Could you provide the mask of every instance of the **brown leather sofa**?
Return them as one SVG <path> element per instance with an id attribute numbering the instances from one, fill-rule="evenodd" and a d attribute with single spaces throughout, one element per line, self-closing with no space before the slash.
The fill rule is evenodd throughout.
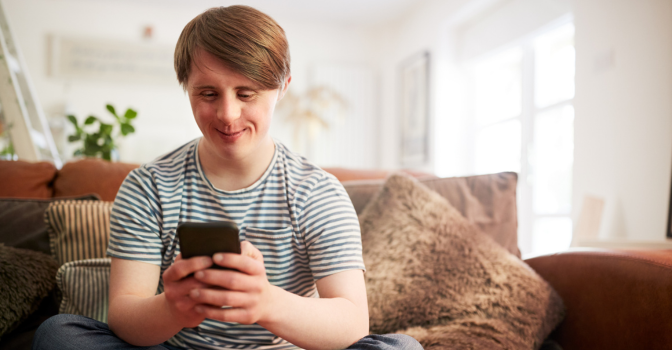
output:
<path id="1" fill-rule="evenodd" d="M 672 349 L 672 251 L 575 250 L 557 254 L 537 257 L 525 260 L 533 269 L 553 286 L 563 299 L 567 309 L 566 318 L 550 336 L 564 349 Z M 45 199 L 76 196 L 93 193 L 98 194 L 102 200 L 113 201 L 118 189 L 128 172 L 138 166 L 134 164 L 112 163 L 94 159 L 86 159 L 65 164 L 59 171 L 50 163 L 43 162 L 39 163 L 0 161 L 0 197 L 40 198 Z M 328 168 L 340 181 L 383 178 L 388 175 L 387 171 L 356 170 Z M 417 177 L 427 174 L 410 172 Z"/>

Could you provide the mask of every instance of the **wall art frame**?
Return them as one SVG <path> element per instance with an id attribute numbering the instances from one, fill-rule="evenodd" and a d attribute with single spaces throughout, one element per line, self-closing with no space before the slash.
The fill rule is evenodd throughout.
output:
<path id="1" fill-rule="evenodd" d="M 419 168 L 426 166 L 430 160 L 430 67 L 430 54 L 427 50 L 410 57 L 402 62 L 399 69 L 400 121 L 400 163 L 402 167 L 408 168 L 412 167 Z"/>

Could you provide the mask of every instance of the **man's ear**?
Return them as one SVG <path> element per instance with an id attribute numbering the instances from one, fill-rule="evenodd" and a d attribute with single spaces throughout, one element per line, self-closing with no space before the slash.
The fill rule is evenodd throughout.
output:
<path id="1" fill-rule="evenodd" d="M 285 81 L 283 84 L 283 86 L 279 94 L 276 102 L 279 102 L 284 96 L 285 95 L 292 78 L 291 75 L 287 77 L 286 77 Z"/>

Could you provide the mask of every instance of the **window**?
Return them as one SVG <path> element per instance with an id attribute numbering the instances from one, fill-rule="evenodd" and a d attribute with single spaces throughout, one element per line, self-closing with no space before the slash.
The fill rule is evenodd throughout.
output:
<path id="1" fill-rule="evenodd" d="M 565 249 L 570 245 L 572 236 L 571 199 L 573 152 L 573 110 L 575 57 L 574 46 L 574 27 L 572 23 L 566 23 L 535 36 L 530 36 L 514 46 L 469 64 L 470 98 L 470 162 L 471 172 L 477 174 L 511 171 L 519 173 L 518 199 L 519 203 L 519 244 L 524 255 L 546 254 Z"/>

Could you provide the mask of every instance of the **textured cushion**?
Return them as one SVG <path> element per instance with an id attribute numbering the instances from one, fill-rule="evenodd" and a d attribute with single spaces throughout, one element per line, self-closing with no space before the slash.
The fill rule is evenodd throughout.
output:
<path id="1" fill-rule="evenodd" d="M 53 199 L 30 199 L 0 198 L 0 242 L 8 246 L 39 251 L 48 255 L 50 254 L 49 239 L 47 231 L 47 227 L 44 220 L 44 214 L 46 209 Z M 75 200 L 98 200 L 97 195 L 87 195 L 71 199 Z"/>
<path id="2" fill-rule="evenodd" d="M 0 337 L 15 327 L 30 314 L 37 309 L 41 302 L 55 287 L 55 275 L 58 268 L 57 262 L 51 257 L 43 253 L 22 249 L 10 247 L 0 244 Z"/>
<path id="3" fill-rule="evenodd" d="M 444 197 L 468 220 L 506 249 L 513 254 L 520 257 L 517 239 L 517 227 L 518 229 L 516 198 L 517 174 L 509 172 L 495 174 L 463 177 L 445 178 L 421 178 L 420 182 Z M 373 196 L 383 187 L 384 180 L 349 181 L 343 184 L 351 199 L 357 213 L 360 215 Z"/>
<path id="4" fill-rule="evenodd" d="M 88 193 L 97 193 L 103 201 L 113 201 L 123 181 L 130 171 L 140 166 L 133 164 L 106 161 L 101 159 L 91 158 L 86 158 L 76 161 L 66 163 L 60 171 L 54 182 L 54 197 L 63 197 L 76 196 Z"/>
<path id="5" fill-rule="evenodd" d="M 51 251 L 52 255 L 61 265 L 71 261 L 106 257 L 110 227 L 110 215 L 112 202 L 94 201 L 77 201 L 68 200 L 52 202 L 46 210 L 44 219 L 48 227 Z"/>
<path id="6" fill-rule="evenodd" d="M 52 164 L 48 162 L 39 162 L 35 163 L 23 161 L 6 161 L 2 160 L 0 163 L 0 197 L 27 198 L 51 198 L 54 190 L 51 186 L 57 171 L 56 167 Z"/>
<path id="7" fill-rule="evenodd" d="M 102 322 L 107 322 L 108 307 L 108 299 L 109 279 L 111 259 L 107 258 L 100 258 L 68 262 L 59 268 L 56 277 L 57 284 L 62 293 L 62 301 L 59 309 L 59 313 L 63 313 L 80 315 L 95 319 Z"/>
<path id="8" fill-rule="evenodd" d="M 563 319 L 564 307 L 557 293 L 528 266 L 469 223 L 447 200 L 413 179 L 402 175 L 392 175 L 360 216 L 364 260 L 367 267 L 366 279 L 370 314 L 370 326 L 373 333 L 401 332 L 416 337 L 426 349 L 462 348 L 489 349 L 494 348 L 517 349 L 538 349 L 556 325 Z"/>

